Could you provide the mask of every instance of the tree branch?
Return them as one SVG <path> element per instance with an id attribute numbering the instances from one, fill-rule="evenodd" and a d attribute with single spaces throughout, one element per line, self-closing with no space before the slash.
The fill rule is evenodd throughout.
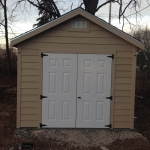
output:
<path id="1" fill-rule="evenodd" d="M 5 27 L 5 24 L 4 26 L 1 22 L 0 25 L 3 25 L 1 26 Z"/>
<path id="2" fill-rule="evenodd" d="M 13 30 L 11 26 L 8 26 L 10 29 L 12 33 L 12 35 L 13 33 L 15 37 L 16 35 L 13 31 Z"/>
<path id="3" fill-rule="evenodd" d="M 130 29 L 133 30 L 132 27 L 132 26 L 137 27 L 136 25 L 130 22 L 126 16 L 124 16 L 124 20 L 125 18 L 126 20 L 129 24 L 130 25 Z"/>
<path id="4" fill-rule="evenodd" d="M 81 2 L 80 7 L 82 7 L 83 3 L 82 4 Z"/>
<path id="5" fill-rule="evenodd" d="M 119 1 L 117 0 L 111 0 L 107 1 L 101 5 L 96 9 L 96 12 L 102 7 L 107 4 L 111 2 L 115 2 L 119 3 Z"/>
<path id="6" fill-rule="evenodd" d="M 23 0 L 19 0 L 21 1 L 18 1 L 11 6 L 15 5 L 16 6 L 12 9 L 11 13 L 11 16 L 14 16 L 12 15 L 18 6 Z"/>
<path id="7" fill-rule="evenodd" d="M 124 21 L 124 14 L 123 16 L 123 21 L 122 30 L 123 32 L 124 24 L 125 24 Z"/>
<path id="8" fill-rule="evenodd" d="M 55 12 L 48 10 L 50 9 L 47 9 L 40 4 L 41 5 L 38 5 L 33 2 L 29 0 L 27 0 L 29 3 L 36 7 L 44 10 L 58 17 L 60 17 L 60 15 L 59 11 L 56 5 L 57 4 L 53 5 L 56 6 L 56 8 L 54 9 L 58 10 L 56 14 Z M 53 0 L 52 2 L 54 3 Z"/>
<path id="9" fill-rule="evenodd" d="M 0 0 L 0 3 L 4 9 L 4 3 L 3 5 L 2 0 Z"/>
<path id="10" fill-rule="evenodd" d="M 4 28 L 6 26 L 2 23 L 6 20 L 2 20 L 0 23 L 0 26 L 1 24 Z"/>
<path id="11" fill-rule="evenodd" d="M 58 17 L 62 16 L 61 15 L 54 1 L 52 0 L 51 1 L 51 2 L 56 10 L 57 14 Z"/>
<path id="12" fill-rule="evenodd" d="M 119 18 L 120 19 L 123 14 L 124 14 L 126 10 L 129 6 L 134 0 L 131 0 L 128 4 L 124 9 L 123 12 L 120 13 Z M 122 6 L 121 5 L 121 7 L 122 7 Z M 122 11 L 122 10 L 121 9 L 121 11 Z"/>
<path id="13" fill-rule="evenodd" d="M 72 1 L 71 9 L 72 11 L 73 3 Z"/>
<path id="14" fill-rule="evenodd" d="M 120 0 L 120 4 L 119 11 L 119 21 L 120 23 L 120 18 L 121 18 L 120 14 L 122 13 L 122 0 Z"/>

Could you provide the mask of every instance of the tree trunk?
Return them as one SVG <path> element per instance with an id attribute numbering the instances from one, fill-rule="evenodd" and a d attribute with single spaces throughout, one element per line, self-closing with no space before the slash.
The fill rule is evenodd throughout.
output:
<path id="1" fill-rule="evenodd" d="M 85 10 L 93 15 L 95 14 L 99 0 L 83 0 L 83 2 L 85 6 Z"/>
<path id="2" fill-rule="evenodd" d="M 8 70 L 9 76 L 11 79 L 11 62 L 9 48 L 8 34 L 8 28 L 7 15 L 7 7 L 6 0 L 4 0 L 4 11 L 5 25 L 5 36 L 6 46 L 7 56 L 8 66 Z"/>
<path id="3" fill-rule="evenodd" d="M 95 14 L 98 3 L 99 0 L 83 0 L 83 2 L 85 6 L 85 10 L 93 15 Z"/>

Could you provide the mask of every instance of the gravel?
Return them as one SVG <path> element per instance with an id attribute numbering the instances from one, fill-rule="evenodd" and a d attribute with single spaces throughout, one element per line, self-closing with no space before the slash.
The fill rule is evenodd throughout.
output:
<path id="1" fill-rule="evenodd" d="M 31 129 L 23 128 L 21 129 L 16 129 L 15 133 L 15 137 L 17 137 L 20 141 L 23 139 L 37 139 L 48 140 L 52 140 L 61 145 L 67 143 L 72 146 L 75 147 L 83 147 L 85 148 L 90 146 L 91 147 L 103 146 L 108 145 L 114 142 L 122 141 L 128 138 L 129 139 L 138 138 L 142 138 L 146 140 L 146 138 L 142 136 L 142 135 L 133 130 L 127 129 Z"/>

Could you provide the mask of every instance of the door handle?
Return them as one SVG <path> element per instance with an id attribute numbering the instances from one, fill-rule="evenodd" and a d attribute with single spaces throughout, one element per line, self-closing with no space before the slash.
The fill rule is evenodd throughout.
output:
<path id="1" fill-rule="evenodd" d="M 81 99 L 81 97 L 78 97 L 78 99 Z"/>

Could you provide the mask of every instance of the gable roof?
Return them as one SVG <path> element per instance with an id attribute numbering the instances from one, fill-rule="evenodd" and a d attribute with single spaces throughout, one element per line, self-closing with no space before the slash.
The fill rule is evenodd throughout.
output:
<path id="1" fill-rule="evenodd" d="M 49 29 L 55 26 L 72 18 L 78 15 L 80 15 L 84 17 L 98 25 L 111 32 L 123 39 L 136 46 L 141 49 L 144 49 L 144 43 L 141 42 L 136 39 L 128 34 L 109 24 L 103 20 L 87 12 L 83 9 L 82 8 L 78 8 L 74 10 L 54 20 L 37 28 L 31 30 L 12 39 L 11 40 L 11 45 L 13 46 L 27 39 L 32 37 Z"/>

